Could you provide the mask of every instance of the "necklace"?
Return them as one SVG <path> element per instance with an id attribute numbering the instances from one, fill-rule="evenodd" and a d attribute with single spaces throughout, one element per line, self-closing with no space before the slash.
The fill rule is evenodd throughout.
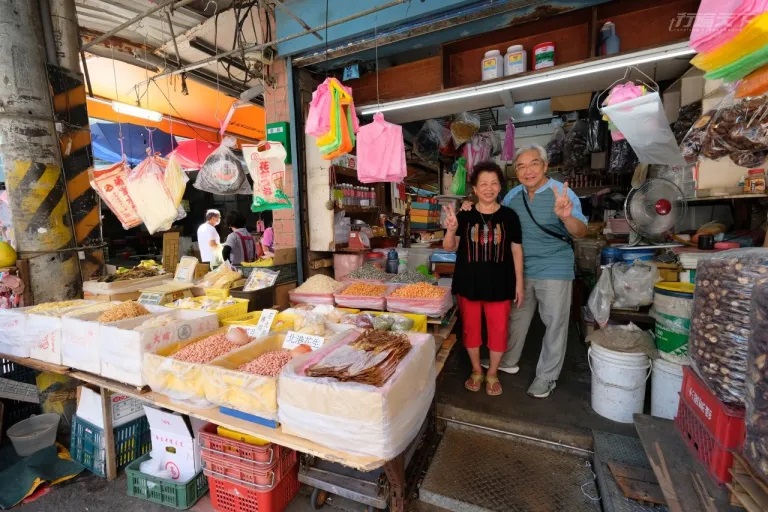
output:
<path id="1" fill-rule="evenodd" d="M 499 210 L 500 206 L 497 205 L 497 207 L 494 211 L 490 213 L 490 216 L 487 221 L 484 215 L 480 210 L 476 208 L 476 211 L 479 213 L 484 224 L 487 226 L 489 225 L 492 219 L 494 214 Z"/>

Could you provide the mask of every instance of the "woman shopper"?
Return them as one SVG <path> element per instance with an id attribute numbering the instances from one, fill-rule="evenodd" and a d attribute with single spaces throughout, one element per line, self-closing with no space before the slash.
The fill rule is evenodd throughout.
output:
<path id="1" fill-rule="evenodd" d="M 446 207 L 446 233 L 443 244 L 444 249 L 457 252 L 452 291 L 457 296 L 463 325 L 463 340 L 472 364 L 472 373 L 465 383 L 467 390 L 478 392 L 485 380 L 486 394 L 493 396 L 500 395 L 503 391 L 497 375 L 500 360 L 507 347 L 508 322 L 512 301 L 519 307 L 524 299 L 522 234 L 519 218 L 514 211 L 497 203 L 504 177 L 497 163 L 486 161 L 475 165 L 470 181 L 479 202 L 469 211 L 462 211 L 456 214 L 452 206 Z M 487 342 L 490 353 L 490 364 L 487 374 L 483 375 L 480 359 L 480 347 L 482 343 L 482 319 L 484 313 L 487 330 Z"/>
<path id="2" fill-rule="evenodd" d="M 244 262 L 255 262 L 259 257 L 259 247 L 254 238 L 245 227 L 246 223 L 245 217 L 237 211 L 231 211 L 227 213 L 225 220 L 227 226 L 231 231 L 226 240 L 223 247 L 223 257 L 225 261 L 229 261 L 233 265 L 239 265 Z"/>

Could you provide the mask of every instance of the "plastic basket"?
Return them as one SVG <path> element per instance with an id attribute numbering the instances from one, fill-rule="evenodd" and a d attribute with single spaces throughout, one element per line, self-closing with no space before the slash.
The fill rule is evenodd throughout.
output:
<path id="1" fill-rule="evenodd" d="M 145 474 L 140 471 L 140 464 L 151 457 L 149 453 L 128 464 L 125 470 L 127 477 L 127 492 L 129 496 L 141 498 L 151 502 L 181 510 L 187 509 L 196 503 L 208 490 L 208 480 L 202 471 L 186 483 L 178 483 L 174 481 Z"/>
<path id="2" fill-rule="evenodd" d="M 92 424 L 74 415 L 72 419 L 72 426 L 70 448 L 72 459 L 78 462 L 94 473 L 102 477 L 106 475 L 106 466 L 103 429 Z M 122 468 L 151 450 L 151 441 L 149 424 L 147 418 L 143 416 L 113 429 L 114 435 L 117 467 Z"/>
<path id="3" fill-rule="evenodd" d="M 283 457 L 285 451 L 291 451 L 277 444 L 270 443 L 263 445 L 254 445 L 239 441 L 219 435 L 215 424 L 210 423 L 201 429 L 198 436 L 199 442 L 204 452 L 205 449 L 220 453 L 234 456 L 243 461 L 255 462 L 267 467 Z"/>
<path id="4" fill-rule="evenodd" d="M 228 319 L 245 316 L 248 312 L 248 300 L 234 298 L 232 299 L 235 303 L 210 312 L 216 314 L 221 322 Z M 194 302 L 199 303 L 206 299 L 206 297 L 195 297 Z M 166 304 L 166 307 L 177 309 L 186 309 L 181 307 L 175 306 L 172 304 Z M 202 309 L 186 308 L 187 309 L 193 309 L 202 311 Z"/>
<path id="5" fill-rule="evenodd" d="M 294 464 L 282 480 L 271 491 L 260 491 L 247 484 L 238 483 L 231 479 L 227 478 L 208 475 L 212 507 L 219 512 L 283 512 L 298 493 L 300 485 L 298 479 L 298 464 Z"/>
<path id="6" fill-rule="evenodd" d="M 203 462 L 203 467 L 211 476 L 222 477 L 228 477 L 234 480 L 250 484 L 262 491 L 266 491 L 274 489 L 297 462 L 297 453 L 292 450 L 283 450 L 280 458 L 269 465 L 246 460 L 233 455 L 218 452 L 202 447 L 201 454 Z"/>
<path id="7" fill-rule="evenodd" d="M 18 364 L 12 361 L 4 359 L 0 359 L 0 378 L 10 379 L 19 382 L 30 384 L 36 384 L 36 376 L 40 373 L 35 370 Z"/>
<path id="8" fill-rule="evenodd" d="M 15 424 L 30 417 L 34 414 L 40 414 L 40 405 L 38 404 L 20 401 L 5 399 L 3 399 L 3 407 L 4 411 L 2 421 L 2 429 L 1 434 L 5 435 L 6 430 Z"/>
<path id="9" fill-rule="evenodd" d="M 697 419 L 701 422 L 706 430 L 714 439 L 717 443 L 728 449 L 741 449 L 745 436 L 745 410 L 723 405 L 689 366 L 685 366 L 683 370 L 684 374 L 681 395 L 682 399 L 687 403 Z"/>

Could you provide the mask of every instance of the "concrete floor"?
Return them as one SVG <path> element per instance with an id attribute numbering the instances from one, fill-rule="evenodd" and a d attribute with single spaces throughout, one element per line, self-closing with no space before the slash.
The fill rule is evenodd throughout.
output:
<path id="1" fill-rule="evenodd" d="M 502 396 L 490 397 L 482 390 L 475 394 L 464 389 L 464 382 L 471 372 L 471 366 L 466 352 L 459 344 L 447 362 L 438 389 L 438 414 L 448 419 L 566 444 L 577 448 L 592 449 L 591 429 L 637 437 L 633 424 L 620 424 L 597 415 L 591 408 L 591 374 L 587 360 L 587 349 L 573 325 L 570 333 L 565 362 L 557 387 L 547 399 L 533 399 L 526 394 L 527 388 L 533 380 L 540 351 L 544 328 L 537 316 L 532 324 L 520 364 L 520 372 L 515 375 L 500 374 L 500 380 L 504 390 Z"/>

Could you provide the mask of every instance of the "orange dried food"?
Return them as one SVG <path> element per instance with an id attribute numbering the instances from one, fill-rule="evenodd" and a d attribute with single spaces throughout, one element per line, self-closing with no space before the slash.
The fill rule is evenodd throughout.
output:
<path id="1" fill-rule="evenodd" d="M 401 287 L 394 291 L 391 296 L 397 298 L 430 299 L 440 299 L 444 298 L 447 291 L 443 288 L 426 283 L 416 283 Z"/>
<path id="2" fill-rule="evenodd" d="M 350 285 L 341 292 L 340 295 L 361 296 L 369 296 L 373 297 L 378 296 L 383 296 L 386 292 L 388 288 L 386 285 L 379 285 L 359 282 L 361 283 L 354 283 Z"/>

